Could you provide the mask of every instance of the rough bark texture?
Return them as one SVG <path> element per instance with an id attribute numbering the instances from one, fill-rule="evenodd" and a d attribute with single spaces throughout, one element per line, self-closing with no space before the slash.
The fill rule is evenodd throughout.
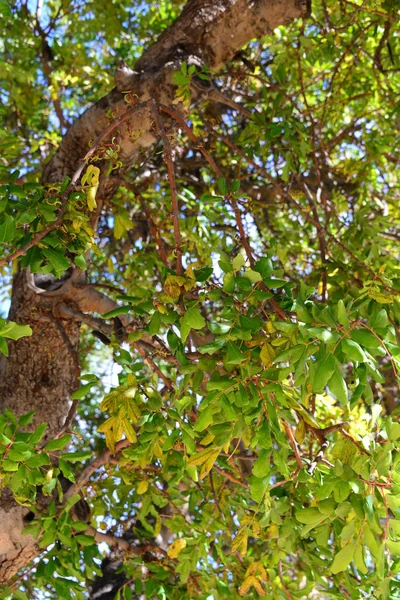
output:
<path id="1" fill-rule="evenodd" d="M 96 138 L 110 123 L 108 115 L 112 112 L 114 117 L 123 114 L 127 108 L 122 91 L 132 90 L 140 102 L 152 99 L 159 103 L 170 104 L 175 96 L 172 74 L 182 62 L 193 60 L 216 71 L 251 39 L 264 35 L 277 26 L 308 14 L 310 0 L 191 0 L 173 25 L 148 49 L 137 63 L 135 72 L 125 79 L 126 89 L 114 89 L 82 115 L 69 130 L 52 160 L 46 165 L 43 176 L 43 183 L 62 181 L 67 176 L 71 177 L 88 150 L 90 141 Z M 71 393 L 76 389 L 79 370 L 77 355 L 79 335 L 79 323 L 68 318 L 68 307 L 82 311 L 99 310 L 99 304 L 106 305 L 103 299 L 80 295 L 70 280 L 55 294 L 37 293 L 28 286 L 26 272 L 20 272 L 14 279 L 10 319 L 32 326 L 33 336 L 10 343 L 10 356 L 0 362 L 0 406 L 2 410 L 8 405 L 17 415 L 35 409 L 35 425 L 45 420 L 49 426 L 47 437 L 51 437 L 60 430 L 68 413 Z M 17 570 L 31 561 L 38 551 L 32 538 L 22 535 L 23 517 L 27 510 L 14 502 L 7 490 L 3 490 L 0 499 L 0 583 L 9 580 Z M 151 111 L 146 108 L 133 114 L 119 130 L 120 159 L 125 168 L 134 164 L 140 150 L 148 148 L 155 140 Z M 114 189 L 104 177 L 98 195 L 104 200 L 112 194 Z"/>
<path id="2" fill-rule="evenodd" d="M 29 324 L 33 332 L 32 337 L 26 337 L 9 344 L 9 358 L 3 358 L 0 364 L 0 407 L 3 412 L 6 405 L 19 415 L 31 410 L 35 411 L 33 428 L 45 420 L 48 424 L 48 437 L 60 430 L 65 420 L 72 393 L 77 386 L 78 368 L 77 346 L 79 338 L 79 326 L 73 321 L 63 321 L 57 317 L 57 305 L 62 297 L 48 297 L 44 294 L 37 294 L 28 286 L 24 270 L 15 276 L 13 284 L 12 302 L 9 318 L 20 323 Z"/>

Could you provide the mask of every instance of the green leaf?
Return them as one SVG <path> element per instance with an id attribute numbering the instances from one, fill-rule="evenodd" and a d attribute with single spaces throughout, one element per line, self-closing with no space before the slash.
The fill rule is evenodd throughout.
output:
<path id="1" fill-rule="evenodd" d="M 203 282 L 207 280 L 213 273 L 213 268 L 209 267 L 204 267 L 198 270 L 194 269 L 193 271 L 197 282 Z"/>
<path id="2" fill-rule="evenodd" d="M 19 590 L 13 592 L 13 600 L 29 600 L 29 598 L 26 593 Z M 2 12 L 2 2 L 6 0 L 0 0 L 0 12 Z"/>
<path id="3" fill-rule="evenodd" d="M 9 243 L 14 240 L 16 233 L 16 227 L 14 218 L 8 214 L 4 221 L 0 226 L 0 243 Z M 1 11 L 1 4 L 0 9 Z"/>
<path id="4" fill-rule="evenodd" d="M 329 329 L 323 328 L 307 327 L 310 334 L 318 339 L 327 343 L 333 343 L 337 342 L 340 338 L 338 334 L 331 331 Z"/>
<path id="5" fill-rule="evenodd" d="M 309 323 L 313 322 L 313 318 L 309 311 L 307 310 L 305 306 L 298 301 L 296 303 L 296 313 L 299 320 L 300 321 L 305 323 Z"/>
<path id="6" fill-rule="evenodd" d="M 247 278 L 251 283 L 258 283 L 256 282 L 262 281 L 262 277 L 260 273 L 251 269 L 247 269 L 243 274 L 243 277 Z"/>
<path id="7" fill-rule="evenodd" d="M 185 343 L 191 329 L 199 330 L 206 326 L 206 322 L 200 311 L 197 307 L 192 307 L 187 310 L 181 321 L 181 334 L 182 342 Z"/>
<path id="8" fill-rule="evenodd" d="M 375 330 L 376 329 L 383 329 L 387 327 L 388 323 L 388 318 L 387 313 L 385 309 L 382 309 L 371 319 L 370 324 L 371 328 Z"/>
<path id="9" fill-rule="evenodd" d="M 46 453 L 42 452 L 42 453 L 34 455 L 25 461 L 25 466 L 26 466 L 33 469 L 36 468 L 49 465 L 50 463 L 49 457 Z"/>
<path id="10" fill-rule="evenodd" d="M 338 320 L 341 325 L 347 328 L 351 327 L 350 326 L 350 323 L 347 314 L 345 306 L 343 300 L 339 300 L 338 305 Z"/>
<path id="11" fill-rule="evenodd" d="M 76 504 L 81 500 L 81 497 L 79 493 L 75 493 L 75 494 L 70 495 L 65 503 L 65 509 L 67 512 Z"/>
<path id="12" fill-rule="evenodd" d="M 130 305 L 124 305 L 111 310 L 101 315 L 102 318 L 105 319 L 113 318 L 121 314 L 125 314 L 129 313 L 132 308 Z"/>
<path id="13" fill-rule="evenodd" d="M 328 382 L 332 375 L 335 369 L 335 359 L 333 355 L 329 355 L 323 360 L 320 359 L 316 362 L 315 367 L 315 373 L 313 383 L 313 391 L 317 393 L 323 391 Z"/>
<path id="14" fill-rule="evenodd" d="M 128 584 L 124 586 L 123 592 L 124 596 L 124 600 L 132 600 L 133 598 L 133 593 L 129 584 Z"/>
<path id="15" fill-rule="evenodd" d="M 56 276 L 59 276 L 65 272 L 70 266 L 70 262 L 64 255 L 63 251 L 58 251 L 51 249 L 42 249 L 42 253 L 48 261 L 52 267 L 53 271 Z"/>
<path id="16" fill-rule="evenodd" d="M 208 406 L 203 412 L 201 412 L 194 426 L 195 431 L 199 431 L 200 432 L 205 430 L 213 421 L 213 414 L 214 410 L 212 406 Z"/>
<path id="17" fill-rule="evenodd" d="M 198 347 L 198 351 L 202 354 L 213 354 L 222 348 L 226 343 L 226 338 L 221 338 L 217 339 L 214 341 L 206 344 L 202 346 Z"/>
<path id="18" fill-rule="evenodd" d="M 6 340 L 2 337 L 0 335 L 0 353 L 1 353 L 6 356 L 8 356 L 8 346 Z"/>
<path id="19" fill-rule="evenodd" d="M 25 414 L 20 417 L 19 416 L 18 425 L 21 427 L 25 427 L 31 423 L 33 419 L 34 413 L 34 411 L 32 410 Z"/>
<path id="20" fill-rule="evenodd" d="M 353 559 L 356 548 L 356 545 L 352 543 L 349 543 L 337 553 L 331 566 L 330 569 L 333 574 L 337 574 L 338 573 L 346 570 L 350 563 Z"/>
<path id="21" fill-rule="evenodd" d="M 82 398 L 87 394 L 89 393 L 91 389 L 96 383 L 96 381 L 91 381 L 86 384 L 82 386 L 72 394 L 71 398 L 74 400 L 78 400 Z"/>
<path id="22" fill-rule="evenodd" d="M 373 333 L 365 329 L 361 329 L 359 330 L 353 330 L 351 334 L 351 338 L 357 343 L 367 348 L 376 349 L 382 347 L 382 343 L 379 338 L 375 337 Z"/>
<path id="23" fill-rule="evenodd" d="M 365 575 L 366 574 L 368 573 L 368 569 L 365 563 L 364 553 L 364 549 L 362 545 L 357 545 L 356 548 L 354 556 L 354 561 L 356 568 L 357 566 L 358 571 Z"/>
<path id="24" fill-rule="evenodd" d="M 237 345 L 230 341 L 227 344 L 227 348 L 226 363 L 235 365 L 240 364 L 247 360 L 247 355 L 241 352 L 241 351 Z"/>
<path id="25" fill-rule="evenodd" d="M 128 214 L 124 212 L 118 212 L 114 219 L 114 237 L 118 240 L 122 238 L 125 233 L 129 230 L 134 228 L 134 225 L 130 218 Z"/>
<path id="26" fill-rule="evenodd" d="M 37 444 L 42 438 L 47 428 L 47 423 L 43 422 L 36 429 L 31 435 L 28 441 L 32 444 Z"/>
<path id="27" fill-rule="evenodd" d="M 226 180 L 222 177 L 219 177 L 217 181 L 217 183 L 218 189 L 222 196 L 226 196 L 228 193 L 228 188 Z"/>
<path id="28" fill-rule="evenodd" d="M 270 485 L 270 481 L 269 477 L 257 478 L 259 477 L 252 476 L 250 479 L 250 496 L 255 502 L 260 503 L 264 496 Z"/>
<path id="29" fill-rule="evenodd" d="M 61 458 L 67 461 L 72 462 L 83 462 L 89 459 L 93 456 L 91 451 L 79 451 L 77 452 L 65 453 L 61 455 Z"/>
<path id="30" fill-rule="evenodd" d="M 282 287 L 288 283 L 288 281 L 282 279 L 267 277 L 265 279 L 264 277 L 264 282 L 267 287 L 271 289 L 277 289 Z"/>
<path id="31" fill-rule="evenodd" d="M 354 341 L 346 338 L 341 341 L 341 347 L 343 352 L 350 360 L 358 362 L 366 362 L 367 358 L 364 352 L 359 344 Z"/>
<path id="32" fill-rule="evenodd" d="M 95 540 L 93 536 L 90 536 L 82 534 L 79 534 L 75 536 L 75 540 L 82 546 L 90 546 L 95 544 Z"/>
<path id="33" fill-rule="evenodd" d="M 84 256 L 80 255 L 74 257 L 74 261 L 75 265 L 79 267 L 82 270 L 86 270 L 87 268 L 87 264 L 85 259 Z"/>
<path id="34" fill-rule="evenodd" d="M 72 468 L 68 465 L 69 464 L 60 458 L 59 459 L 58 464 L 61 471 L 64 476 L 69 480 L 73 482 L 75 482 L 75 476 Z"/>
<path id="35" fill-rule="evenodd" d="M 254 462 L 252 471 L 253 475 L 258 478 L 262 478 L 268 476 L 270 469 L 270 450 L 262 449 L 259 453 L 257 460 Z"/>
<path id="36" fill-rule="evenodd" d="M 70 443 L 72 436 L 68 434 L 66 434 L 57 439 L 52 440 L 45 445 L 44 448 L 45 451 L 51 451 L 60 450 Z"/>
<path id="37" fill-rule="evenodd" d="M 265 278 L 269 276 L 273 270 L 273 264 L 271 260 L 271 259 L 263 257 L 255 264 L 254 270 L 260 273 L 263 278 Z"/>
<path id="38" fill-rule="evenodd" d="M 7 321 L 4 325 L 0 327 L 0 337 L 3 337 L 15 340 L 17 340 L 23 337 L 28 337 L 32 336 L 32 328 L 28 325 L 21 325 L 16 323 L 12 321 Z"/>
<path id="39" fill-rule="evenodd" d="M 224 275 L 223 282 L 223 290 L 227 293 L 233 293 L 235 285 L 235 278 L 233 272 L 229 272 Z"/>
<path id="40" fill-rule="evenodd" d="M 19 467 L 19 463 L 7 458 L 2 463 L 2 469 L 6 472 L 12 472 L 17 471 Z"/>
<path id="41" fill-rule="evenodd" d="M 400 556 L 400 541 L 394 541 L 389 539 L 389 540 L 386 541 L 386 544 L 389 550 L 393 556 L 398 557 Z"/>
<path id="42" fill-rule="evenodd" d="M 244 256 L 242 252 L 240 252 L 232 261 L 232 265 L 233 269 L 235 272 L 240 270 L 244 265 L 245 264 L 245 260 Z"/>
<path id="43" fill-rule="evenodd" d="M 334 369 L 331 377 L 327 383 L 330 391 L 334 394 L 341 404 L 346 404 L 348 401 L 348 396 L 347 387 L 341 371 L 340 366 L 337 360 L 335 359 Z"/>
<path id="44" fill-rule="evenodd" d="M 296 519 L 301 523 L 309 525 L 316 525 L 320 523 L 328 517 L 323 514 L 316 508 L 305 508 L 296 512 Z"/>

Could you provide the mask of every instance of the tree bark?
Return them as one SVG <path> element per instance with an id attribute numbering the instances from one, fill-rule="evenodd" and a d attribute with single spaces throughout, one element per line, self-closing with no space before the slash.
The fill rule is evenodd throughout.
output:
<path id="1" fill-rule="evenodd" d="M 127 72 L 110 93 L 85 111 L 69 129 L 55 155 L 46 165 L 43 175 L 43 183 L 59 182 L 72 176 L 90 148 L 90 142 L 100 136 L 110 124 L 109 114 L 116 118 L 127 112 L 124 91 L 131 91 L 139 104 L 152 99 L 157 104 L 171 104 L 175 96 L 173 74 L 184 60 L 216 70 L 229 60 L 249 41 L 269 33 L 277 26 L 308 15 L 310 0 L 189 0 L 181 15 L 139 59 L 133 72 Z M 10 319 L 31 325 L 33 336 L 9 343 L 9 357 L 0 360 L 0 409 L 10 408 L 17 415 L 35 410 L 34 426 L 44 421 L 48 424 L 46 438 L 51 438 L 60 431 L 68 414 L 71 395 L 78 385 L 79 367 L 78 353 L 79 323 L 70 316 L 71 312 L 89 312 L 108 303 L 99 296 L 93 303 L 76 284 L 85 277 L 77 269 L 55 293 L 35 290 L 29 282 L 29 274 L 22 270 L 14 278 Z M 0 498 L 0 583 L 6 582 L 39 552 L 33 538 L 21 535 L 27 509 L 17 504 L 7 489 L 2 491 Z M 152 145 L 156 138 L 153 126 L 153 116 L 148 106 L 131 112 L 128 119 L 118 128 L 117 141 L 121 149 L 119 157 L 125 170 L 134 164 L 140 152 Z M 101 202 L 112 196 L 115 187 L 103 172 L 97 198 Z"/>

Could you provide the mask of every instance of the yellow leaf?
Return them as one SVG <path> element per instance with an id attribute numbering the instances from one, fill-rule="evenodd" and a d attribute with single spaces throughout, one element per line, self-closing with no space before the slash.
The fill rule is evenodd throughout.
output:
<path id="1" fill-rule="evenodd" d="M 113 452 L 115 449 L 115 441 L 113 433 L 111 429 L 105 432 L 106 444 L 109 449 Z"/>
<path id="2" fill-rule="evenodd" d="M 203 439 L 200 443 L 201 443 L 201 445 L 205 446 L 212 442 L 215 439 L 215 435 L 211 433 L 208 433 Z"/>
<path id="3" fill-rule="evenodd" d="M 256 578 L 253 576 L 248 576 L 250 577 L 246 577 L 239 589 L 239 594 L 242 596 L 246 595 L 252 586 L 253 584 L 253 580 Z"/>
<path id="4" fill-rule="evenodd" d="M 172 298 L 178 299 L 181 294 L 182 288 L 186 281 L 185 277 L 170 275 L 168 275 L 164 283 L 163 289 L 166 294 Z"/>
<path id="5" fill-rule="evenodd" d="M 139 495 L 143 494 L 147 491 L 149 486 L 149 482 L 146 480 L 142 480 L 138 485 L 136 490 Z"/>
<path id="6" fill-rule="evenodd" d="M 114 425 L 115 419 L 115 417 L 110 417 L 100 425 L 99 425 L 97 429 L 99 433 L 100 432 L 106 433 L 111 430 L 111 429 Z"/>
<path id="7" fill-rule="evenodd" d="M 128 417 L 135 423 L 140 419 L 141 413 L 137 405 L 133 399 L 131 399 L 127 402 L 125 406 L 126 408 Z"/>
<path id="8" fill-rule="evenodd" d="M 221 451 L 221 449 L 217 449 L 208 457 L 203 465 L 200 476 L 200 479 L 204 478 L 209 472 L 212 468 Z"/>
<path id="9" fill-rule="evenodd" d="M 384 294 L 379 291 L 375 288 L 370 288 L 367 295 L 378 302 L 382 304 L 386 304 L 393 303 L 394 301 L 394 296 L 388 293 Z"/>
<path id="10" fill-rule="evenodd" d="M 136 387 L 137 383 L 137 379 L 135 375 L 130 373 L 127 376 L 127 383 L 129 387 L 129 388 Z"/>
<path id="11" fill-rule="evenodd" d="M 193 272 L 193 268 L 199 268 L 201 265 L 202 264 L 197 261 L 188 265 L 185 271 L 185 275 L 190 278 L 194 280 L 195 280 L 195 276 Z"/>
<path id="12" fill-rule="evenodd" d="M 154 537 L 157 537 L 159 534 L 161 530 L 162 522 L 161 516 L 158 514 L 156 520 L 156 522 L 154 528 Z"/>
<path id="13" fill-rule="evenodd" d="M 249 566 L 246 571 L 246 577 L 251 575 L 255 575 L 256 576 L 260 579 L 264 581 L 268 581 L 268 575 L 262 563 L 258 561 L 256 561 Z"/>
<path id="14" fill-rule="evenodd" d="M 232 551 L 235 552 L 238 550 L 243 557 L 246 555 L 247 551 L 248 534 L 248 530 L 246 526 L 245 528 L 240 529 L 238 533 L 232 543 Z"/>
<path id="15" fill-rule="evenodd" d="M 261 596 L 265 596 L 266 592 L 262 586 L 261 582 L 259 578 L 255 577 L 255 581 L 253 582 L 253 586 L 256 590 L 259 595 Z"/>
<path id="16" fill-rule="evenodd" d="M 215 454 L 218 456 L 221 450 L 220 449 L 216 449 L 213 447 L 209 448 L 207 448 L 195 454 L 191 457 L 190 458 L 188 462 L 190 466 L 199 466 L 205 463 L 209 458 Z"/>
<path id="17" fill-rule="evenodd" d="M 159 443 L 157 442 L 154 446 L 153 452 L 155 457 L 161 460 L 164 458 L 164 455 L 161 448 Z"/>
<path id="18" fill-rule="evenodd" d="M 122 419 L 115 418 L 115 423 L 113 427 L 113 433 L 115 441 L 119 441 L 122 437 L 123 433 L 123 428 L 124 420 Z"/>
<path id="19" fill-rule="evenodd" d="M 276 330 L 271 321 L 268 321 L 266 325 L 268 333 L 271 334 L 273 334 Z"/>
<path id="20" fill-rule="evenodd" d="M 295 431 L 295 437 L 296 441 L 300 444 L 304 441 L 305 437 L 305 423 L 303 419 L 300 419 Z"/>
<path id="21" fill-rule="evenodd" d="M 278 538 L 279 536 L 279 529 L 277 525 L 276 524 L 272 524 L 268 527 L 267 534 L 267 538 L 270 539 Z"/>
<path id="22" fill-rule="evenodd" d="M 174 559 L 178 557 L 180 553 L 184 550 L 187 544 L 186 539 L 182 538 L 175 540 L 168 549 L 167 553 L 170 558 Z"/>
<path id="23" fill-rule="evenodd" d="M 260 579 L 252 575 L 251 575 L 247 577 L 246 577 L 241 586 L 239 590 L 239 595 L 243 596 L 247 594 L 251 587 L 254 587 L 259 595 L 264 597 L 266 593 L 261 584 Z"/>
<path id="24" fill-rule="evenodd" d="M 253 537 L 258 538 L 260 537 L 261 529 L 260 525 L 258 521 L 254 521 L 252 525 L 252 527 Z"/>
<path id="25" fill-rule="evenodd" d="M 107 411 L 111 413 L 115 411 L 117 407 L 117 398 L 118 394 L 114 391 L 107 394 L 104 397 L 104 398 L 99 407 L 101 411 L 105 412 Z"/>
<path id="26" fill-rule="evenodd" d="M 135 431 L 132 425 L 128 420 L 129 419 L 124 419 L 123 422 L 123 429 L 127 439 L 132 443 L 136 443 L 137 437 Z"/>
<path id="27" fill-rule="evenodd" d="M 98 188 L 96 187 L 90 187 L 87 191 L 87 202 L 89 210 L 89 211 L 93 211 L 96 207 L 97 206 L 96 201 L 96 193 Z"/>
<path id="28" fill-rule="evenodd" d="M 271 365 L 276 353 L 275 352 L 272 346 L 268 343 L 264 343 L 261 350 L 260 357 L 265 366 L 268 367 Z"/>
<path id="29" fill-rule="evenodd" d="M 82 189 L 86 192 L 87 196 L 87 201 L 89 210 L 92 211 L 96 208 L 96 195 L 99 185 L 99 181 L 100 169 L 93 165 L 89 165 L 81 179 Z"/>

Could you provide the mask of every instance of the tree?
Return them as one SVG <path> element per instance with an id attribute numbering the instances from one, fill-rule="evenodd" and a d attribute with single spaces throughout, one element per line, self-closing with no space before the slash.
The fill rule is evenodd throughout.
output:
<path id="1" fill-rule="evenodd" d="M 4 302 L 12 285 L 9 317 L 0 320 L 0 473 L 0 576 L 3 598 L 241 598 L 396 598 L 399 590 L 400 508 L 400 433 L 397 378 L 399 363 L 398 179 L 399 107 L 396 91 L 399 81 L 400 41 L 395 1 L 383 0 L 372 3 L 292 0 L 194 0 L 134 6 L 127 2 L 0 1 L 5 28 L 2 63 L 0 244 Z"/>

